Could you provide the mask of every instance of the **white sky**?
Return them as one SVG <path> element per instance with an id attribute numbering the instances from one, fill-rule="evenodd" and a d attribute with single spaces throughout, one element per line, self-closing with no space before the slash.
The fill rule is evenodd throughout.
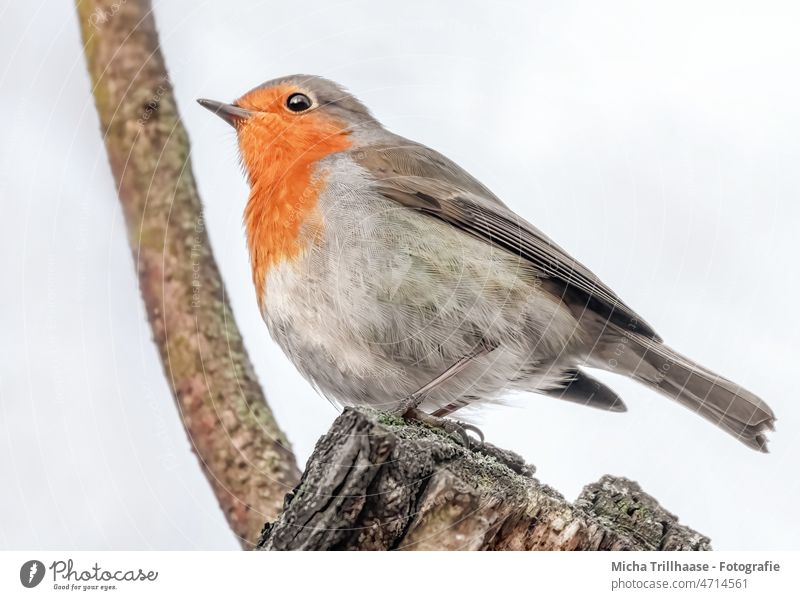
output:
<path id="1" fill-rule="evenodd" d="M 518 451 L 538 467 L 538 477 L 573 499 L 583 486 L 607 472 L 636 479 L 684 522 L 711 536 L 716 549 L 798 548 L 798 530 L 793 514 L 800 499 L 797 370 L 799 329 L 797 316 L 800 134 L 800 17 L 796 4 L 771 2 L 537 2 L 501 3 L 430 2 L 189 2 L 157 2 L 157 21 L 181 112 L 193 143 L 193 164 L 206 207 L 207 225 L 248 349 L 276 414 L 302 462 L 337 413 L 301 379 L 269 338 L 256 308 L 240 221 L 247 189 L 237 166 L 233 131 L 193 102 L 199 96 L 230 100 L 262 81 L 293 72 L 321 74 L 342 82 L 363 99 L 389 128 L 450 155 L 602 277 L 674 347 L 758 393 L 773 406 L 780 420 L 767 457 L 751 451 L 685 410 L 625 379 L 603 376 L 625 399 L 630 412 L 612 415 L 531 395 L 485 414 L 481 427 L 492 442 Z M 146 323 L 84 66 L 71 2 L 6 2 L 0 10 L 0 199 L 0 277 L 4 309 L 0 313 L 0 549 L 237 548 L 180 427 Z"/>

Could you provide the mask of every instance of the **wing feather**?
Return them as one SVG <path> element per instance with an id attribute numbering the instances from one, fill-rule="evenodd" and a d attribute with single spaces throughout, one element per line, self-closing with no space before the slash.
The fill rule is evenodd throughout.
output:
<path id="1" fill-rule="evenodd" d="M 562 286 L 562 298 L 574 309 L 590 310 L 617 325 L 660 341 L 654 330 L 593 273 L 552 241 L 546 235 L 508 208 L 484 186 L 455 164 L 434 151 L 406 140 L 396 146 L 372 147 L 355 151 L 355 160 L 374 174 L 376 188 L 382 195 L 402 205 L 442 220 L 473 236 L 498 247 L 531 263 L 541 275 Z"/>

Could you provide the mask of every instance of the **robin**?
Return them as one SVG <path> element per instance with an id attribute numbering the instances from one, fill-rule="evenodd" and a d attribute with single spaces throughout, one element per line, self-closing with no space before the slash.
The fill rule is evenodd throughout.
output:
<path id="1" fill-rule="evenodd" d="M 475 427 L 444 418 L 463 407 L 498 401 L 512 391 L 530 391 L 616 413 L 627 409 L 617 394 L 583 369 L 591 367 L 626 375 L 693 410 L 753 449 L 766 452 L 765 430 L 773 430 L 774 412 L 759 397 L 670 349 L 650 326 L 593 273 L 511 209 L 470 174 L 438 152 L 386 130 L 361 102 L 334 82 L 315 76 L 295 75 L 266 82 L 230 104 L 202 99 L 198 101 L 236 129 L 242 161 L 251 189 L 244 220 L 258 305 L 269 332 L 307 380 L 334 404 L 376 407 L 462 434 Z"/>

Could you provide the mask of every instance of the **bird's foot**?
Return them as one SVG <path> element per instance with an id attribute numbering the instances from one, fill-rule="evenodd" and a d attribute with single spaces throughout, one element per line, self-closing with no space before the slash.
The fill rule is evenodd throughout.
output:
<path id="1" fill-rule="evenodd" d="M 484 442 L 484 436 L 480 429 L 470 424 L 450 419 L 433 416 L 415 407 L 410 407 L 400 414 L 403 418 L 413 420 L 426 425 L 442 430 L 455 437 L 468 449 L 473 449 L 481 447 Z M 477 440 L 468 434 L 470 431 L 480 439 Z"/>
<path id="2" fill-rule="evenodd" d="M 505 450 L 485 442 L 484 436 L 481 430 L 473 425 L 455 420 L 434 416 L 426 413 L 413 405 L 402 412 L 398 409 L 394 412 L 406 419 L 415 421 L 444 431 L 452 436 L 468 449 L 494 459 L 514 472 L 527 477 L 532 477 L 535 471 L 535 466 L 526 464 L 521 456 L 511 451 Z M 472 436 L 467 432 L 472 432 L 478 439 Z"/>

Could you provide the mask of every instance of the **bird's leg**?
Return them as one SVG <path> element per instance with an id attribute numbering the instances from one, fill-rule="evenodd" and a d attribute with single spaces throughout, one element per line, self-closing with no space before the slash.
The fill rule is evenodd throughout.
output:
<path id="1" fill-rule="evenodd" d="M 474 359 L 487 354 L 496 347 L 482 340 L 471 352 L 460 359 L 448 368 L 441 374 L 402 400 L 401 402 L 392 412 L 399 415 L 405 415 L 412 409 L 416 409 L 424 400 L 428 393 L 438 386 L 449 380 L 467 367 Z"/>
<path id="2" fill-rule="evenodd" d="M 473 425 L 444 417 L 469 404 L 462 397 L 429 414 L 419 409 L 427 394 L 437 386 L 448 380 L 460 372 L 476 358 L 487 354 L 497 347 L 486 342 L 482 342 L 470 354 L 460 359 L 440 375 L 403 400 L 393 412 L 404 417 L 444 431 L 457 436 L 467 448 L 475 450 L 482 454 L 492 457 L 515 472 L 527 476 L 532 476 L 535 468 L 525 463 L 522 457 L 513 452 L 501 449 L 484 442 L 484 436 L 481 430 Z M 479 444 L 474 444 L 472 439 L 468 434 L 471 430 L 479 439 Z"/>
<path id="3" fill-rule="evenodd" d="M 449 433 L 455 433 L 462 439 L 467 447 L 471 447 L 472 442 L 466 431 L 471 431 L 479 437 L 481 445 L 484 440 L 483 433 L 475 426 L 458 421 L 445 419 L 438 415 L 438 411 L 432 415 L 426 413 L 419 409 L 419 405 L 423 402 L 428 393 L 435 388 L 455 376 L 468 366 L 474 359 L 486 355 L 496 347 L 482 340 L 471 353 L 463 357 L 435 378 L 404 399 L 393 412 L 407 418 L 435 427 L 442 429 Z M 450 414 L 454 409 L 443 414 Z"/>

